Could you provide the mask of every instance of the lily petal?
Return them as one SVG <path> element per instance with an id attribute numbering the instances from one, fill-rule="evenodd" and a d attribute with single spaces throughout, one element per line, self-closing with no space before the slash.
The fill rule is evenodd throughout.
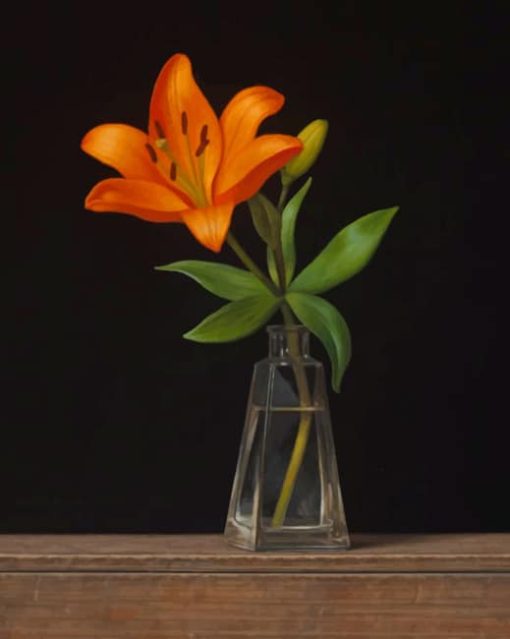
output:
<path id="1" fill-rule="evenodd" d="M 167 62 L 161 71 L 156 81 L 151 99 L 150 110 L 149 132 L 153 139 L 160 138 L 162 132 L 178 165 L 178 170 L 184 170 L 189 180 L 195 183 L 203 183 L 207 200 L 212 202 L 212 184 L 221 159 L 223 142 L 219 123 L 217 117 L 206 98 L 194 80 L 191 63 L 185 54 L 175 54 Z M 202 145 L 205 130 L 208 142 L 200 159 L 195 155 Z"/>
<path id="2" fill-rule="evenodd" d="M 124 178 L 147 180 L 164 184 L 165 181 L 154 164 L 151 160 L 146 147 L 148 140 L 147 134 L 136 128 L 125 124 L 103 124 L 92 129 L 85 135 L 81 143 L 82 150 L 96 159 L 117 170 Z"/>
<path id="3" fill-rule="evenodd" d="M 234 202 L 229 202 L 221 205 L 213 206 L 205 208 L 188 210 L 180 213 L 182 220 L 197 240 L 212 251 L 216 252 L 220 252 L 229 228 L 234 207 Z"/>
<path id="4" fill-rule="evenodd" d="M 117 178 L 111 178 L 102 181 L 95 185 L 86 197 L 85 208 L 97 212 L 113 212 L 129 214 L 151 222 L 181 222 L 180 211 L 185 210 L 189 205 L 170 189 L 152 182 Z"/>
<path id="5" fill-rule="evenodd" d="M 279 111 L 283 106 L 285 99 L 282 94 L 268 87 L 262 86 L 254 86 L 245 89 L 236 94 L 225 107 L 220 119 L 220 123 L 224 138 L 223 161 L 228 163 L 230 157 L 240 152 L 242 148 L 254 139 L 262 121 Z"/>
<path id="6" fill-rule="evenodd" d="M 253 140 L 238 153 L 231 157 L 228 164 L 222 164 L 222 169 L 218 176 L 215 184 L 216 194 L 216 201 L 221 202 L 230 200 L 238 203 L 248 199 L 258 192 L 267 179 L 286 164 L 289 160 L 302 150 L 302 144 L 300 140 L 292 136 L 273 134 L 258 137 Z"/>

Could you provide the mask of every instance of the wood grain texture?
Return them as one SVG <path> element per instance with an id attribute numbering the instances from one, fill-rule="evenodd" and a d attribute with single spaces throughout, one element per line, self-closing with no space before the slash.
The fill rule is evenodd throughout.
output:
<path id="1" fill-rule="evenodd" d="M 510 534 L 438 534 L 434 535 L 352 535 L 352 549 L 346 551 L 301 553 L 284 552 L 254 553 L 228 547 L 221 535 L 0 535 L 0 571 L 103 571 L 236 572 L 300 572 L 325 573 L 342 571 L 351 572 L 409 572 L 420 571 L 461 572 L 504 572 L 510 570 Z"/>
<path id="2" fill-rule="evenodd" d="M 130 536 L 10 535 L 0 536 L 0 639 L 297 639 L 301 637 L 356 639 L 506 639 L 510 638 L 510 535 L 354 535 L 354 550 L 331 553 L 251 553 L 229 548 L 220 535 L 172 536 Z"/>
<path id="3" fill-rule="evenodd" d="M 2 639 L 99 639 L 242 638 L 247 639 L 312 637 L 365 639 L 409 637 L 445 639 L 504 638 L 510 637 L 510 576 L 499 575 L 300 575 L 170 574 L 4 574 L 0 582 L 3 592 L 1 613 L 4 619 Z"/>

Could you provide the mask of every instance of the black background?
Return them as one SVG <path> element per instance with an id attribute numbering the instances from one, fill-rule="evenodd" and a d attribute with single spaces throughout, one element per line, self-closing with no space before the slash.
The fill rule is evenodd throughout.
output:
<path id="1" fill-rule="evenodd" d="M 353 531 L 400 531 L 509 530 L 508 451 L 507 366 L 502 354 L 507 329 L 500 315 L 507 292 L 505 241 L 508 178 L 503 171 L 503 140 L 507 131 L 505 54 L 503 46 L 509 16 L 495 3 L 409 3 L 253 4 L 199 3 L 100 3 L 25 3 L 8 25 L 11 44 L 7 58 L 15 84 L 5 100 L 14 109 L 3 136 L 9 189 L 14 201 L 2 213 L 8 230 L 5 339 L 0 478 L 0 530 L 7 532 L 124 532 L 221 531 L 225 519 L 253 363 L 266 353 L 265 333 L 228 345 L 198 345 L 180 337 L 220 303 L 183 276 L 153 271 L 153 266 L 181 259 L 216 259 L 180 225 L 158 225 L 115 214 L 96 215 L 83 209 L 83 199 L 94 183 L 114 173 L 78 150 L 82 134 L 100 122 L 127 122 L 144 129 L 152 84 L 167 57 L 180 50 L 191 56 L 197 79 L 218 112 L 241 87 L 262 83 L 282 91 L 288 98 L 283 112 L 266 123 L 262 130 L 295 133 L 316 116 L 330 120 L 330 131 L 298 229 L 298 266 L 302 267 L 341 226 L 372 210 L 399 204 L 401 208 L 371 266 L 327 296 L 345 315 L 353 335 L 353 358 L 340 396 L 331 393 L 331 406 L 348 524 Z M 244 204 L 235 213 L 234 229 L 260 260 L 261 256 Z M 219 259 L 235 264 L 235 258 L 226 247 Z M 314 353 L 326 360 L 320 344 L 314 343 Z"/>

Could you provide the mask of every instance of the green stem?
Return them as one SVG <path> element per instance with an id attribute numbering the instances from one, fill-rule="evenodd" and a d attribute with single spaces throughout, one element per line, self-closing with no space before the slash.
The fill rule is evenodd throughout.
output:
<path id="1" fill-rule="evenodd" d="M 304 458 L 311 430 L 312 416 L 309 410 L 311 403 L 311 397 L 305 370 L 301 360 L 299 336 L 296 332 L 291 330 L 287 336 L 289 350 L 299 395 L 300 406 L 303 410 L 300 417 L 300 421 L 296 438 L 272 520 L 272 527 L 281 527 L 284 523 L 290 501 L 295 488 L 296 480 Z M 273 295 L 280 297 L 284 295 L 286 287 L 285 267 L 282 248 L 280 240 L 274 252 L 280 286 L 280 289 L 265 275 L 240 244 L 231 231 L 227 236 L 227 242 L 243 264 L 264 284 Z M 296 325 L 296 320 L 289 306 L 284 302 L 281 307 L 285 325 L 288 327 Z M 279 201 L 278 207 L 281 213 L 288 194 L 288 186 L 283 186 Z"/>
<path id="2" fill-rule="evenodd" d="M 279 230 L 278 235 L 278 241 L 276 247 L 273 252 L 281 292 L 285 292 L 287 283 L 286 280 L 286 273 L 281 236 L 281 226 L 282 224 L 281 217 L 287 198 L 289 190 L 289 185 L 282 185 L 282 189 L 280 195 L 277 208 L 280 214 Z M 288 311 L 292 318 L 292 313 L 289 308 Z"/>
<path id="3" fill-rule="evenodd" d="M 311 405 L 311 397 L 305 370 L 301 360 L 299 336 L 295 331 L 289 330 L 287 336 L 288 346 L 298 390 L 300 406 L 304 409 L 300 414 L 300 420 L 297 435 L 272 519 L 272 527 L 281 527 L 284 523 L 290 501 L 294 491 L 298 474 L 304 458 L 311 430 L 312 416 L 308 409 Z M 280 284 L 281 291 L 286 291 L 286 276 L 281 237 L 274 253 Z M 281 308 L 284 324 L 288 327 L 296 324 L 295 318 L 289 306 L 284 303 Z M 288 195 L 289 185 L 283 185 L 278 204 L 278 208 L 281 214 Z"/>
<path id="4" fill-rule="evenodd" d="M 232 232 L 229 232 L 227 236 L 227 242 L 232 249 L 236 254 L 240 260 L 246 267 L 249 270 L 269 289 L 272 294 L 278 297 L 281 297 L 281 292 L 275 285 L 263 272 L 243 248 L 235 237 Z"/>
<path id="5" fill-rule="evenodd" d="M 279 241 L 276 248 L 273 252 L 278 278 L 280 289 L 284 294 L 286 290 L 286 272 L 281 241 Z"/>
<path id="6" fill-rule="evenodd" d="M 277 207 L 280 213 L 282 213 L 288 194 L 289 190 L 289 185 L 284 184 L 281 191 Z"/>
<path id="7" fill-rule="evenodd" d="M 299 335 L 293 331 L 288 331 L 288 344 L 299 394 L 300 406 L 303 410 L 300 415 L 300 421 L 294 445 L 272 520 L 272 527 L 280 527 L 284 523 L 288 507 L 294 491 L 297 477 L 303 461 L 311 431 L 312 415 L 308 410 L 312 404 L 306 373 L 301 361 Z M 290 308 L 285 303 L 281 308 L 285 325 L 290 326 L 295 325 L 295 319 Z"/>

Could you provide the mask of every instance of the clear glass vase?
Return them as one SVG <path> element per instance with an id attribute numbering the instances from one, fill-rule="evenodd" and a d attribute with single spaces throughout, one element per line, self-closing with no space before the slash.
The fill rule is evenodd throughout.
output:
<path id="1" fill-rule="evenodd" d="M 250 550 L 293 549 L 345 549 L 349 547 L 349 538 L 340 490 L 323 365 L 309 355 L 309 332 L 302 326 L 269 326 L 269 356 L 255 365 L 251 386 L 244 429 L 225 530 L 226 540 L 235 546 Z"/>

